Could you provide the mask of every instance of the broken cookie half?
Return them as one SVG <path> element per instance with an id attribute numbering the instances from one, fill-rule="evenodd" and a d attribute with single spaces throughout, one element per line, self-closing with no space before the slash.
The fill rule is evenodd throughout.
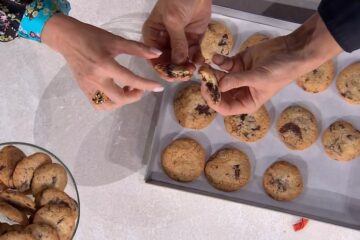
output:
<path id="1" fill-rule="evenodd" d="M 158 64 L 154 65 L 154 68 L 161 77 L 166 80 L 190 80 L 193 74 L 194 68 L 191 64 L 185 65 L 178 65 L 170 63 L 171 64 Z"/>
<path id="2" fill-rule="evenodd" d="M 213 104 L 217 104 L 220 103 L 221 99 L 221 94 L 219 88 L 219 82 L 215 73 L 215 70 L 213 69 L 209 66 L 201 66 L 199 70 L 199 74 L 201 75 L 203 83 L 204 81 L 207 88 L 207 90 L 211 97 Z"/>

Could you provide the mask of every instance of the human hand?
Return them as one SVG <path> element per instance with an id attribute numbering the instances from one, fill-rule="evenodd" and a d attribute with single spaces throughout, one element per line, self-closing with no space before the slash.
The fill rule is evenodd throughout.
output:
<path id="1" fill-rule="evenodd" d="M 92 104 L 98 110 L 111 110 L 139 100 L 143 95 L 145 91 L 151 91 L 158 92 L 163 90 L 163 87 L 158 83 L 136 75 L 116 62 L 114 57 L 120 54 L 127 54 L 150 59 L 156 58 L 161 55 L 161 51 L 148 47 L 143 44 L 125 39 L 101 29 L 81 22 L 73 18 L 60 14 L 56 14 L 45 25 L 42 35 L 42 42 L 62 54 L 66 60 L 75 77 L 80 87 Z M 124 87 L 121 87 L 114 82 L 121 82 Z"/>
<path id="2" fill-rule="evenodd" d="M 145 44 L 152 47 L 162 50 L 165 53 L 158 59 L 153 59 L 152 64 L 169 64 L 167 63 L 181 64 L 186 63 L 193 53 L 199 50 L 200 41 L 207 28 L 211 14 L 211 0 L 158 0 L 157 3 L 143 27 L 143 35 Z"/>
<path id="3" fill-rule="evenodd" d="M 278 37 L 251 47 L 235 56 L 230 58 L 219 55 L 214 56 L 213 62 L 223 69 L 230 73 L 216 72 L 220 80 L 219 87 L 222 94 L 220 103 L 216 105 L 211 102 L 205 87 L 202 87 L 202 93 L 211 107 L 222 115 L 233 115 L 245 113 L 253 113 L 280 90 L 292 81 L 302 75 L 316 68 L 342 51 L 340 47 L 333 38 L 317 13 L 297 30 L 286 36 Z"/>

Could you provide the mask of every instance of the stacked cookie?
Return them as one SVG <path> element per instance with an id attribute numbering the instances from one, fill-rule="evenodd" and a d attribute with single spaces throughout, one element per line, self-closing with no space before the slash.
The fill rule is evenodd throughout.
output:
<path id="1" fill-rule="evenodd" d="M 78 205 L 74 199 L 73 199 L 64 192 L 68 178 L 67 173 L 63 166 L 57 163 L 53 163 L 51 157 L 44 153 L 40 152 L 27 156 L 18 148 L 14 146 L 6 146 L 0 150 L 0 180 L 1 184 L 0 199 L 0 213 L 15 224 L 0 223 L 0 239 L 22 239 L 37 240 L 41 239 L 68 240 L 72 238 L 79 213 Z"/>

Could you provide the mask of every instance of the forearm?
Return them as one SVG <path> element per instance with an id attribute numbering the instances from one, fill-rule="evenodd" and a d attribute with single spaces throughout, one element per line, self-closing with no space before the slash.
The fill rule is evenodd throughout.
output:
<path id="1" fill-rule="evenodd" d="M 326 61 L 334 57 L 343 51 L 331 34 L 322 20 L 319 14 L 315 14 L 310 18 L 300 27 L 289 35 L 285 37 L 286 39 L 287 47 L 289 52 L 296 55 L 298 60 L 300 61 L 304 68 L 313 68 L 308 70 L 310 71 L 317 67 Z"/>

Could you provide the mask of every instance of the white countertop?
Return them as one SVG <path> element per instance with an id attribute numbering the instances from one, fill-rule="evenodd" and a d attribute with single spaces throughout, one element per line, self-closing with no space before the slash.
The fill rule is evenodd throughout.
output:
<path id="1" fill-rule="evenodd" d="M 53 152 L 63 160 L 73 173 L 79 188 L 81 204 L 81 215 L 80 224 L 75 239 L 196 239 L 249 239 L 254 240 L 289 239 L 294 240 L 314 239 L 341 240 L 360 239 L 360 232 L 315 221 L 311 221 L 304 230 L 296 233 L 292 230 L 292 224 L 298 221 L 298 217 L 225 201 L 150 185 L 144 182 L 145 167 L 142 158 L 150 117 L 154 101 L 154 96 L 148 96 L 139 103 L 111 113 L 98 113 L 93 110 L 72 79 L 63 59 L 58 55 L 42 45 L 24 40 L 17 40 L 10 43 L 0 44 L 1 59 L 0 64 L 1 87 L 0 118 L 1 129 L 0 142 L 11 141 L 22 141 L 37 144 Z M 110 0 L 96 1 L 72 0 L 72 16 L 92 24 L 101 25 L 116 17 L 147 12 L 152 8 L 154 1 L 146 0 Z"/>

